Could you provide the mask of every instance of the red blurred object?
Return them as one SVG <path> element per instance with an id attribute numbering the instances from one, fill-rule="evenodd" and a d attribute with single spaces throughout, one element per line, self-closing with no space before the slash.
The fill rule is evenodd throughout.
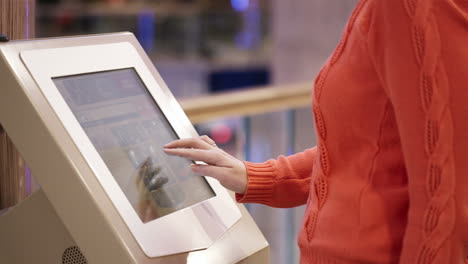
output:
<path id="1" fill-rule="evenodd" d="M 71 24 L 73 24 L 72 23 L 74 19 L 70 12 L 65 11 L 59 15 L 57 19 L 57 23 L 62 26 L 67 26 Z"/>
<path id="2" fill-rule="evenodd" d="M 231 128 L 225 124 L 217 124 L 211 128 L 211 138 L 218 144 L 225 144 L 229 142 L 232 138 L 233 133 Z"/>

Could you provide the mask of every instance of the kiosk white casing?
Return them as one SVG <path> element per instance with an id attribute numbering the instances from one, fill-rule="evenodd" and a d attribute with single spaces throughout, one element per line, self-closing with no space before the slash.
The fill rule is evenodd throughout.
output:
<path id="1" fill-rule="evenodd" d="M 125 69 L 134 69 L 178 136 L 182 138 L 197 136 L 196 132 L 134 36 L 128 33 L 106 35 L 16 42 L 0 44 L 1 59 L 0 72 L 2 83 L 0 90 L 0 121 L 27 162 L 41 187 L 40 191 L 18 206 L 0 217 L 0 262 L 14 263 L 61 263 L 70 253 L 74 246 L 81 251 L 88 263 L 235 263 L 257 252 L 262 259 L 268 245 L 243 206 L 234 204 L 231 195 L 213 179 L 206 179 L 216 195 L 211 198 L 145 223 L 137 215 L 101 157 L 53 82 L 54 78 Z M 21 246 L 25 252 L 18 251 Z"/>

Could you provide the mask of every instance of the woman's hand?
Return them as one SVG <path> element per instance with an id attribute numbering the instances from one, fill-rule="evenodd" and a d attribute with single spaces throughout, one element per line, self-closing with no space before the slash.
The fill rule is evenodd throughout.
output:
<path id="1" fill-rule="evenodd" d="M 195 164 L 191 165 L 192 170 L 196 173 L 217 179 L 224 187 L 242 195 L 245 191 L 247 186 L 247 173 L 246 168 L 243 162 L 233 157 L 217 147 L 214 141 L 207 136 L 202 136 L 197 138 L 182 139 L 168 143 L 164 146 L 166 154 L 184 157 L 196 161 L 202 161 L 208 165 Z"/>

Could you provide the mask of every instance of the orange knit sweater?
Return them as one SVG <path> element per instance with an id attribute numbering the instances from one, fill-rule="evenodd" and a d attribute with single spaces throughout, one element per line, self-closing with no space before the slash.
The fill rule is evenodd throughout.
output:
<path id="1" fill-rule="evenodd" d="M 308 203 L 300 237 L 301 263 L 326 264 L 387 264 L 391 263 L 414 264 L 463 264 L 468 252 L 468 0 L 361 0 L 347 25 L 343 39 L 320 73 L 315 84 L 313 107 L 319 146 L 295 155 L 271 160 L 261 164 L 245 162 L 248 172 L 248 188 L 244 195 L 237 194 L 238 201 L 260 203 L 276 207 L 292 207 Z"/>

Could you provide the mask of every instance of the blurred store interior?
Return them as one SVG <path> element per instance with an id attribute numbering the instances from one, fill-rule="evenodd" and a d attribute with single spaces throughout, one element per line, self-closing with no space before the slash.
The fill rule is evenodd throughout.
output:
<path id="1" fill-rule="evenodd" d="M 219 99 L 235 110 L 226 113 L 210 110 L 212 115 L 193 120 L 199 133 L 209 135 L 225 150 L 241 159 L 259 162 L 282 155 L 289 155 L 315 146 L 315 135 L 310 105 L 314 78 L 329 55 L 337 45 L 346 22 L 357 0 L 110 0 L 36 0 L 35 5 L 35 38 L 44 38 L 128 31 L 133 32 L 152 60 L 172 92 L 183 106 L 199 110 Z M 248 204 L 247 208 L 271 245 L 271 259 L 273 264 L 298 263 L 298 251 L 296 236 L 301 225 L 304 208 L 276 209 L 260 205 Z M 272 91 L 285 90 L 284 100 L 276 98 L 281 106 L 270 107 L 261 105 L 269 98 L 257 90 Z M 252 100 L 242 107 L 256 109 L 251 111 L 243 111 L 229 100 L 241 100 L 246 97 Z M 39 187 L 33 185 L 34 172 L 31 172 L 24 196 Z M 301 103 L 295 103 L 288 98 L 302 97 Z M 250 92 L 253 87 L 258 92 Z M 293 93 L 288 95 L 287 88 Z"/>

